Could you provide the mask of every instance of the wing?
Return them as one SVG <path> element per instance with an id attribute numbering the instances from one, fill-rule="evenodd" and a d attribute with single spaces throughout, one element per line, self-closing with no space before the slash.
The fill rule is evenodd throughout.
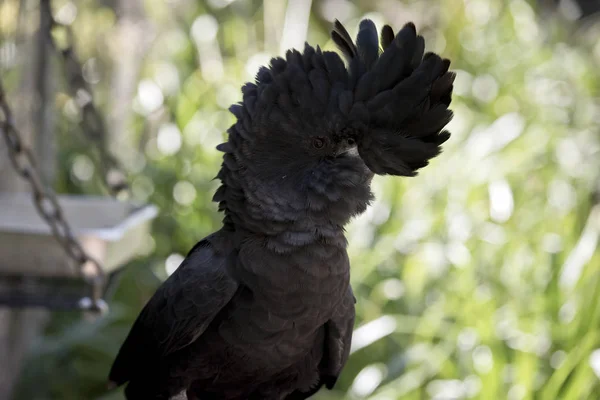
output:
<path id="1" fill-rule="evenodd" d="M 309 398 L 320 390 L 323 385 L 331 390 L 334 386 L 349 356 L 355 316 L 355 311 L 354 307 L 356 300 L 351 289 L 350 285 L 344 299 L 335 310 L 335 314 L 332 317 L 324 326 L 325 332 L 323 356 L 319 365 L 319 370 L 320 374 L 318 383 L 308 391 L 296 390 L 285 398 L 287 400 L 304 400 Z"/>
<path id="2" fill-rule="evenodd" d="M 157 367 L 162 357 L 188 346 L 200 336 L 219 312 L 230 301 L 239 285 L 228 273 L 226 265 L 228 255 L 216 251 L 209 237 L 195 245 L 180 266 L 159 288 L 141 312 L 122 346 L 110 371 L 109 378 L 113 384 L 120 385 L 130 380 L 142 370 Z"/>
<path id="3" fill-rule="evenodd" d="M 355 317 L 355 310 L 354 306 L 356 301 L 350 285 L 344 299 L 337 308 L 333 317 L 326 323 L 325 327 L 326 331 L 325 336 L 325 349 L 320 368 L 321 372 L 321 381 L 328 389 L 332 389 L 349 357 L 350 349 Z"/>

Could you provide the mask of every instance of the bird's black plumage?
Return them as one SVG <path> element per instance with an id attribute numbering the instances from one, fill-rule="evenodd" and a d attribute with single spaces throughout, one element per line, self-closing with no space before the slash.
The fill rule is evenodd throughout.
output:
<path id="1" fill-rule="evenodd" d="M 454 75 L 448 71 L 449 62 L 432 53 L 424 54 L 424 41 L 410 22 L 396 36 L 388 25 L 383 28 L 380 46 L 376 27 L 370 20 L 363 20 L 355 44 L 345 28 L 337 20 L 331 36 L 347 60 L 346 66 L 339 55 L 306 45 L 302 53 L 292 50 L 259 70 L 255 81 L 242 87 L 243 101 L 230 109 L 238 120 L 229 130 L 228 141 L 217 148 L 224 153 L 222 167 L 217 177 L 223 182 L 214 197 L 225 215 L 222 229 L 198 243 L 142 310 L 115 360 L 109 378 L 116 385 L 128 383 L 125 391 L 128 399 L 167 399 L 185 390 L 189 399 L 306 399 L 324 386 L 332 389 L 348 357 L 354 320 L 354 298 L 349 282 L 350 273 L 343 227 L 352 217 L 363 212 L 371 200 L 370 181 L 374 173 L 412 176 L 437 154 L 449 134 L 442 130 L 453 114 L 448 110 Z"/>

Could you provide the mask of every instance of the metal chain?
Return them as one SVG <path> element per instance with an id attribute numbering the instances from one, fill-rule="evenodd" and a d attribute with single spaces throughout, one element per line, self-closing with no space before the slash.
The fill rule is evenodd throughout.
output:
<path id="1" fill-rule="evenodd" d="M 43 184 L 31 149 L 23 142 L 14 121 L 13 115 L 7 101 L 6 93 L 0 80 L 0 128 L 7 144 L 9 157 L 16 172 L 31 185 L 34 203 L 39 215 L 46 221 L 55 237 L 68 256 L 80 266 L 80 271 L 85 280 L 92 285 L 91 304 L 81 304 L 82 307 L 102 311 L 107 308 L 102 299 L 105 280 L 104 270 L 99 262 L 88 255 L 73 235 L 71 228 L 65 219 L 63 211 L 52 190 Z M 71 27 L 57 22 L 52 16 L 50 0 L 40 0 L 40 6 L 50 22 L 49 26 L 39 27 L 46 30 L 49 44 L 62 58 L 69 89 L 81 112 L 80 127 L 88 138 L 95 144 L 94 148 L 98 151 L 99 165 L 103 182 L 113 197 L 125 191 L 129 192 L 126 176 L 117 159 L 108 152 L 106 144 L 106 134 L 104 121 L 94 104 L 92 92 L 83 76 L 83 68 L 76 55 L 74 48 L 74 37 Z M 52 34 L 62 29 L 66 38 L 66 44 L 62 48 Z"/>
<path id="2" fill-rule="evenodd" d="M 44 185 L 40 177 L 40 173 L 30 147 L 24 143 L 15 123 L 12 111 L 8 104 L 6 93 L 0 80 L 0 129 L 7 145 L 8 154 L 15 171 L 23 178 L 28 181 L 32 189 L 34 204 L 41 217 L 45 220 L 51 229 L 52 233 L 68 256 L 80 266 L 80 271 L 87 282 L 91 284 L 92 288 L 91 304 L 89 308 L 102 310 L 106 307 L 102 299 L 105 278 L 104 271 L 100 263 L 88 255 L 73 235 L 71 228 L 65 219 L 63 211 L 53 191 Z M 87 272 L 91 268 L 93 272 Z"/>
<path id="3" fill-rule="evenodd" d="M 107 136 L 104 120 L 94 104 L 92 92 L 83 75 L 83 68 L 75 52 L 74 37 L 72 29 L 69 25 L 62 24 L 55 20 L 50 9 L 50 0 L 41 0 L 41 4 L 48 16 L 50 23 L 48 30 L 48 39 L 50 44 L 62 58 L 66 77 L 70 93 L 81 112 L 80 127 L 89 140 L 93 142 L 98 153 L 98 166 L 102 176 L 102 181 L 112 196 L 116 196 L 122 193 L 130 195 L 126 175 L 118 160 L 108 151 L 106 143 Z M 57 37 L 64 37 L 64 46 L 59 45 Z"/>

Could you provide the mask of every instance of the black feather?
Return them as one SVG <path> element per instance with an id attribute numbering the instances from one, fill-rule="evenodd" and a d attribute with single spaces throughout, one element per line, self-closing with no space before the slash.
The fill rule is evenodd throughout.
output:
<path id="1" fill-rule="evenodd" d="M 382 29 L 381 36 L 381 43 L 383 50 L 387 49 L 392 42 L 394 38 L 394 33 L 392 28 L 388 25 L 384 25 Z"/>
<path id="2" fill-rule="evenodd" d="M 390 46 L 388 46 L 381 56 L 378 62 L 372 71 L 380 77 L 380 89 L 384 90 L 391 87 L 396 83 L 410 74 L 410 64 L 417 48 L 417 38 L 416 31 L 413 24 L 407 24 L 398 33 Z"/>
<path id="3" fill-rule="evenodd" d="M 347 59 L 351 59 L 356 56 L 354 50 L 351 46 L 337 31 L 332 31 L 331 34 L 332 39 Z"/>
<path id="4" fill-rule="evenodd" d="M 349 282 L 349 268 L 344 227 L 352 217 L 364 212 L 372 198 L 370 183 L 373 173 L 413 176 L 441 151 L 440 146 L 451 136 L 444 128 L 453 116 L 449 108 L 455 75 L 449 71 L 450 62 L 433 53 L 424 54 L 425 44 L 412 23 L 406 24 L 396 35 L 388 25 L 381 30 L 381 52 L 376 28 L 372 21 L 362 20 L 355 44 L 343 25 L 336 20 L 331 36 L 346 58 L 346 65 L 337 53 L 323 51 L 305 44 L 303 52 L 289 50 L 284 58 L 272 58 L 269 67 L 260 67 L 254 82 L 242 86 L 242 102 L 229 108 L 237 120 L 228 130 L 228 141 L 216 147 L 225 154 L 217 178 L 222 182 L 213 199 L 224 214 L 222 229 L 197 243 L 174 273 L 164 282 L 138 316 L 114 363 L 109 378 L 117 385 L 128 383 L 124 393 L 128 400 L 167 399 L 184 390 L 190 398 L 246 399 L 306 399 L 323 387 L 333 388 L 349 356 L 354 316 L 354 298 Z M 356 141 L 360 158 L 349 154 L 349 139 Z"/>
<path id="5" fill-rule="evenodd" d="M 374 23 L 368 19 L 364 19 L 360 24 L 356 42 L 357 50 L 360 57 L 367 71 L 369 71 L 377 59 L 379 51 L 379 46 L 377 30 Z"/>
<path id="6" fill-rule="evenodd" d="M 347 56 L 351 59 L 357 56 L 357 49 L 352 39 L 344 26 L 336 19 L 334 23 L 334 30 L 333 30 L 340 39 L 344 43 L 344 47 L 349 49 Z"/>

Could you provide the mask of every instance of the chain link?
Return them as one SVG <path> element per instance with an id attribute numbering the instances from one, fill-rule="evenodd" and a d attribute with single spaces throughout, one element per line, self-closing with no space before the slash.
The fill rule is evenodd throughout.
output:
<path id="1" fill-rule="evenodd" d="M 45 186 L 41 179 L 39 170 L 30 147 L 23 143 L 22 138 L 15 124 L 12 112 L 8 104 L 5 90 L 0 80 L 0 127 L 7 146 L 9 158 L 16 172 L 30 184 L 33 195 L 34 204 L 39 214 L 49 226 L 53 235 L 70 258 L 79 266 L 83 277 L 92 287 L 91 308 L 102 310 L 105 306 L 101 298 L 105 279 L 104 271 L 99 262 L 88 255 L 73 235 L 71 228 L 66 220 L 62 209 L 53 191 Z"/>

